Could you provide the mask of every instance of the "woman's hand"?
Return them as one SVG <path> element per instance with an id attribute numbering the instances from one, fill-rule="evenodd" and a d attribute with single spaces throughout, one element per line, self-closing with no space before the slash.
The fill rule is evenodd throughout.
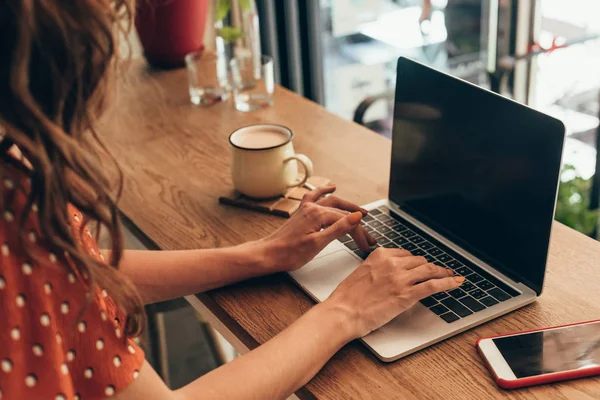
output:
<path id="1" fill-rule="evenodd" d="M 428 263 L 425 258 L 412 256 L 407 250 L 378 248 L 354 271 L 343 281 L 323 304 L 327 304 L 331 307 L 343 310 L 348 318 L 351 338 L 360 338 L 385 324 L 401 313 L 413 306 L 419 300 L 439 292 L 453 289 L 459 287 L 466 278 L 459 276 L 455 276 L 451 270 Z"/>
<path id="2" fill-rule="evenodd" d="M 281 228 L 271 235 L 259 242 L 265 249 L 269 264 L 273 266 L 273 271 L 288 271 L 297 269 L 301 267 L 313 258 L 332 241 L 346 234 L 350 234 L 360 249 L 367 252 L 376 242 L 360 224 L 362 217 L 367 214 L 367 211 L 352 203 L 334 196 L 325 196 L 334 192 L 336 188 L 333 184 L 315 189 L 304 196 L 300 208 Z"/>

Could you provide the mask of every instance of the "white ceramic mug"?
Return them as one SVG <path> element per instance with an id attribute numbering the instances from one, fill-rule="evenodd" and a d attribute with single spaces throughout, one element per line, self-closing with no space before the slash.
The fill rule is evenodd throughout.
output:
<path id="1" fill-rule="evenodd" d="M 233 132 L 229 137 L 233 152 L 232 163 L 232 179 L 235 189 L 239 192 L 249 197 L 260 199 L 272 198 L 284 194 L 289 188 L 304 185 L 313 172 L 313 166 L 311 160 L 303 154 L 295 154 L 292 143 L 293 135 L 292 131 L 284 126 L 268 124 L 259 124 L 243 127 Z M 298 162 L 304 167 L 305 173 L 301 180 L 298 175 Z"/>

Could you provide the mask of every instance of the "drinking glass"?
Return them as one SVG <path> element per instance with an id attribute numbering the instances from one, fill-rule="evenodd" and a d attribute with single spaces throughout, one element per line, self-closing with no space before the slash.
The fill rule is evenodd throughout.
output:
<path id="1" fill-rule="evenodd" d="M 211 105 L 221 101 L 227 100 L 229 87 L 227 65 L 224 55 L 200 51 L 185 55 L 185 61 L 188 73 L 189 93 L 191 102 L 196 105 Z"/>
<path id="2" fill-rule="evenodd" d="M 273 104 L 274 80 L 273 59 L 269 56 L 254 57 L 251 55 L 238 55 L 231 60 L 230 64 L 232 76 L 232 87 L 235 106 L 237 110 L 246 112 L 256 110 L 267 107 Z"/>

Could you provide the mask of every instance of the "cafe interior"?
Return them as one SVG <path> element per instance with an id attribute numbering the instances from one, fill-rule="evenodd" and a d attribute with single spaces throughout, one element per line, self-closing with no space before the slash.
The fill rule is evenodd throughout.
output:
<path id="1" fill-rule="evenodd" d="M 143 67 L 148 79 L 160 88 L 147 101 L 162 103 L 176 101 L 181 120 L 177 130 L 189 137 L 188 145 L 201 146 L 206 137 L 226 137 L 230 125 L 219 120 L 236 120 L 232 126 L 275 121 L 284 125 L 292 125 L 283 116 L 297 96 L 278 97 L 278 93 L 290 91 L 313 102 L 306 112 L 330 113 L 364 127 L 361 135 L 390 139 L 392 131 L 397 58 L 407 57 L 526 105 L 561 120 L 567 126 L 555 220 L 593 239 L 598 239 L 600 186 L 597 157 L 599 117 L 600 59 L 600 7 L 594 0 L 478 0 L 470 1 L 448 0 L 328 0 L 290 1 L 250 0 L 256 13 L 255 28 L 259 33 L 254 43 L 268 59 L 267 87 L 274 84 L 274 97 L 250 112 L 245 104 L 239 105 L 235 94 L 204 101 L 198 93 L 205 81 L 194 77 L 197 59 L 188 57 L 184 64 L 163 55 L 177 40 L 156 40 L 157 33 L 141 26 L 143 36 L 133 33 L 124 52 Z M 203 298 L 186 298 L 149 306 L 148 352 L 155 367 L 172 388 L 178 388 L 244 353 L 248 348 L 220 322 Z M 218 57 L 226 58 L 229 44 L 214 8 L 216 2 L 196 0 L 209 3 L 188 34 L 203 38 L 196 46 L 216 56 L 211 62 L 218 64 Z M 134 227 L 127 235 L 130 246 L 187 247 L 158 232 L 149 239 L 133 218 L 124 218 Z M 219 226 L 208 232 L 202 222 L 189 219 L 173 223 L 199 225 L 191 228 L 203 238 L 188 245 L 223 245 L 236 242 L 238 236 L 219 237 Z M 160 138 L 166 148 L 173 146 L 174 156 L 196 164 L 200 175 L 203 164 L 201 149 L 187 150 L 168 143 L 177 140 L 177 132 L 172 138 Z M 307 126 L 298 125 L 291 127 L 296 134 L 327 135 L 327 123 L 307 123 L 314 117 L 306 113 Z M 204 181 L 201 200 L 191 198 L 171 199 L 174 207 L 180 202 L 216 203 L 219 195 Z M 231 293 L 216 293 L 210 301 L 220 303 L 221 307 L 243 307 L 234 289 Z M 271 332 L 250 332 L 251 341 L 261 343 L 281 327 L 274 325 Z M 162 35 L 181 35 L 178 24 L 171 20 Z M 147 127 L 148 136 L 161 137 L 164 126 Z M 228 208 L 219 207 L 222 224 L 240 216 L 227 216 Z M 318 398 L 329 398 L 315 385 L 306 392 Z M 267 307 L 248 316 L 261 323 L 261 312 L 270 312 Z M 159 179 L 178 179 L 176 167 Z M 193 196 L 185 181 L 179 181 L 186 196 Z M 210 126 L 202 124 L 205 114 L 213 114 Z M 231 70 L 224 64 L 222 73 L 226 82 Z M 228 154 L 222 154 L 222 167 L 227 167 Z M 184 9 L 190 1 L 174 0 Z M 162 19 L 177 11 L 165 9 Z M 370 168 L 360 160 L 355 160 L 361 167 Z M 419 368 L 408 361 L 406 368 Z M 315 173 L 320 175 L 319 165 L 315 164 Z M 233 28 L 248 28 L 242 24 Z M 438 357 L 432 352 L 425 356 Z"/>
<path id="2" fill-rule="evenodd" d="M 597 277 L 600 255 L 600 2 L 587 0 L 138 0 L 131 30 L 120 36 L 118 87 L 98 125 L 98 134 L 122 170 L 124 186 L 117 206 L 126 249 L 155 251 L 224 248 L 267 237 L 302 210 L 308 192 L 335 183 L 337 196 L 370 210 L 361 225 L 384 246 L 402 248 L 435 262 L 426 247 L 393 240 L 392 214 L 375 201 L 419 194 L 434 180 L 440 192 L 466 174 L 475 181 L 460 187 L 474 198 L 514 210 L 505 220 L 521 219 L 519 232 L 509 232 L 500 221 L 462 221 L 463 225 L 480 227 L 481 235 L 528 253 L 527 236 L 542 230 L 544 291 L 533 287 L 531 300 L 452 332 L 435 327 L 435 338 L 406 350 L 390 350 L 384 339 L 394 343 L 393 328 L 388 325 L 342 347 L 308 380 L 283 399 L 461 399 L 524 398 L 600 399 L 598 379 L 593 377 L 508 391 L 476 345 L 481 338 L 600 319 Z M 151 365 L 170 389 L 177 390 L 263 346 L 329 295 L 319 292 L 332 281 L 320 263 L 327 255 L 295 273 L 279 272 L 144 306 L 147 323 L 138 341 Z M 541 154 L 555 149 L 554 165 L 541 155 L 537 162 L 488 159 L 480 167 L 455 167 L 421 171 L 424 184 L 399 195 L 393 183 L 420 180 L 394 170 L 410 157 L 402 149 L 418 149 L 423 143 L 417 134 L 399 139 L 404 131 L 430 131 L 441 122 L 471 129 L 470 119 L 480 121 L 478 130 L 492 136 L 484 146 Z M 428 307 L 450 326 L 479 306 L 487 310 L 518 293 L 520 286 L 501 286 L 495 274 L 483 275 L 489 287 L 467 278 L 474 291 L 459 306 L 435 295 L 404 312 L 403 320 L 418 326 L 415 307 Z M 497 177 L 499 186 L 511 181 L 512 172 L 534 177 L 529 187 L 513 186 L 509 200 L 489 200 L 491 181 Z M 455 88 L 456 97 L 436 107 L 401 103 L 403 98 L 442 99 L 446 84 Z M 359 263 L 372 258 L 346 235 L 338 245 Z M 440 164 L 468 152 L 470 139 L 463 135 L 461 145 L 448 145 Z M 537 202 L 549 189 L 548 226 L 537 222 Z M 533 131 L 547 125 L 547 137 L 532 149 Z M 478 117 L 487 100 L 498 111 L 488 119 Z M 296 166 L 269 176 L 275 162 Z M 286 136 L 285 145 L 271 145 L 269 134 Z M 436 210 L 438 220 L 463 209 L 459 209 Z M 596 372 L 600 359 L 583 370 Z M 109 246 L 109 238 L 100 236 L 100 247 Z M 232 377 L 231 386 L 247 384 Z M 382 232 L 368 219 L 391 231 Z M 541 183 L 550 174 L 550 188 Z M 520 124 L 526 117 L 539 122 Z M 280 178 L 284 189 L 273 184 Z"/>

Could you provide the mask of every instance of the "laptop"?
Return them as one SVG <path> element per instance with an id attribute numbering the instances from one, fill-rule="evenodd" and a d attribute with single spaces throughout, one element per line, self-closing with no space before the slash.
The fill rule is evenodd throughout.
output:
<path id="1" fill-rule="evenodd" d="M 382 327 L 360 339 L 382 361 L 393 361 L 533 302 L 542 292 L 558 187 L 565 128 L 560 121 L 494 93 L 405 58 L 399 58 L 397 72 L 388 198 L 362 206 L 370 211 L 361 223 L 378 241 L 378 246 L 405 249 L 436 264 L 450 268 L 467 279 L 461 287 L 426 298 Z M 360 251 L 350 237 L 344 237 L 331 243 L 310 262 L 290 275 L 304 291 L 317 302 L 324 301 L 333 291 L 369 254 Z"/>

